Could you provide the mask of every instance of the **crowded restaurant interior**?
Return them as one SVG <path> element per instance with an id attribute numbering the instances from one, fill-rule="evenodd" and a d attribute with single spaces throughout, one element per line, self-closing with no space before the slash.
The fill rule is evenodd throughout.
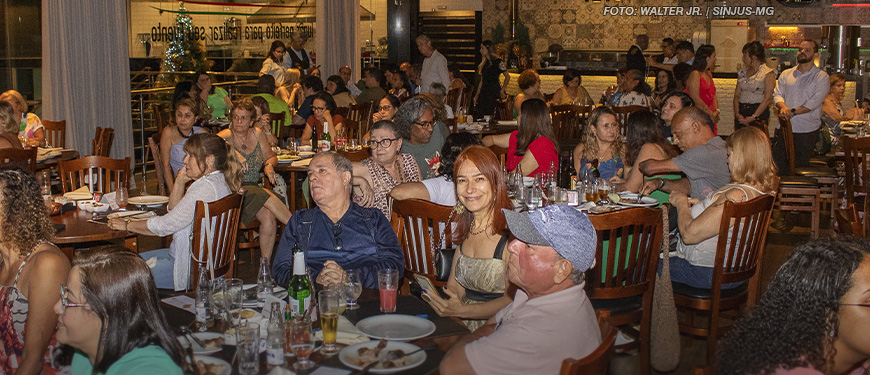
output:
<path id="1" fill-rule="evenodd" d="M 2 0 L 0 59 L 0 374 L 512 374 L 861 375 L 870 373 L 870 183 L 870 10 L 866 0 L 684 1 L 528 0 Z"/>

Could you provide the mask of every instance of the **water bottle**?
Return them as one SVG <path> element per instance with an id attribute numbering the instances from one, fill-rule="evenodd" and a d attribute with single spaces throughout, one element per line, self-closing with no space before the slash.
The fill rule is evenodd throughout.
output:
<path id="1" fill-rule="evenodd" d="M 206 330 L 213 325 L 213 317 L 209 310 L 210 282 L 207 268 L 201 268 L 199 273 L 196 291 L 195 312 L 197 329 L 202 332 Z"/>
<path id="2" fill-rule="evenodd" d="M 282 366 L 285 364 L 284 353 L 284 349 L 285 331 L 283 327 L 283 320 L 281 316 L 280 304 L 274 301 L 272 304 L 271 312 L 267 329 L 266 351 L 267 363 L 271 366 Z"/>
<path id="3" fill-rule="evenodd" d="M 267 257 L 261 257 L 260 262 L 257 285 L 257 289 L 258 307 L 263 307 L 266 296 L 271 295 L 273 288 L 273 284 L 269 268 L 269 262 Z"/>

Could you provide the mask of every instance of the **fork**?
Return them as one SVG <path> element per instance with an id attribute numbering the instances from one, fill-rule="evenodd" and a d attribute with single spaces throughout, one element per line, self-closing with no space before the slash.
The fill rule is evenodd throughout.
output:
<path id="1" fill-rule="evenodd" d="M 187 326 L 183 325 L 180 328 L 182 332 L 186 339 L 188 336 L 194 340 L 200 347 L 205 348 L 205 343 L 200 339 L 191 333 Z M 189 343 L 189 338 L 188 341 Z"/>
<path id="2" fill-rule="evenodd" d="M 186 334 L 181 335 L 184 337 L 188 344 L 185 350 L 189 356 L 191 369 L 194 375 L 199 375 L 199 369 L 196 363 L 192 347 L 192 344 Z M 185 329 L 187 327 L 181 326 Z M 184 331 L 184 329 L 181 330 Z"/>

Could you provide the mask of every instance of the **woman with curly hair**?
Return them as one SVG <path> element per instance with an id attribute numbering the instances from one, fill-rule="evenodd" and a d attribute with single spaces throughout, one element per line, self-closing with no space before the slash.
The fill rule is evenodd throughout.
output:
<path id="1" fill-rule="evenodd" d="M 60 297 L 57 292 L 59 285 L 66 281 L 70 268 L 69 260 L 56 246 L 49 242 L 54 237 L 55 229 L 50 219 L 36 179 L 29 173 L 19 170 L 1 170 L 0 175 L 0 374 L 55 374 L 59 368 L 53 361 L 56 349 L 54 330 L 58 316 L 52 309 Z"/>
<path id="2" fill-rule="evenodd" d="M 694 287 L 707 289 L 711 288 L 714 262 L 717 248 L 719 229 L 725 202 L 745 202 L 762 195 L 775 195 L 778 188 L 777 168 L 773 162 L 767 134 L 754 127 L 747 127 L 734 132 L 726 142 L 731 183 L 710 194 L 702 201 L 691 199 L 684 193 L 677 191 L 670 192 L 669 201 L 677 210 L 677 221 L 680 233 L 680 240 L 677 244 L 677 253 L 670 261 L 671 280 Z M 725 284 L 722 288 L 733 288 L 740 284 Z"/>
<path id="3" fill-rule="evenodd" d="M 581 141 L 575 148 L 573 152 L 575 167 L 579 176 L 583 176 L 586 171 L 592 173 L 597 169 L 601 178 L 608 180 L 617 177 L 614 181 L 621 182 L 624 170 L 624 161 L 625 149 L 620 132 L 620 124 L 614 111 L 606 107 L 598 107 L 591 112 L 588 121 L 589 125 L 585 127 Z"/>
<path id="4" fill-rule="evenodd" d="M 833 374 L 866 375 L 870 356 L 870 253 L 867 241 L 848 238 L 826 238 L 798 246 L 787 261 L 780 267 L 764 294 L 750 314 L 738 321 L 722 341 L 718 352 L 717 373 L 723 375 L 769 374 L 777 375 L 794 374 L 814 375 Z"/>
<path id="5" fill-rule="evenodd" d="M 489 136 L 482 138 L 483 145 L 489 147 L 493 145 L 507 149 L 505 167 L 509 172 L 515 170 L 518 166 L 522 168 L 523 175 L 535 177 L 542 173 L 549 173 L 551 163 L 558 169 L 559 159 L 558 143 L 552 128 L 552 124 L 547 104 L 541 99 L 529 99 L 522 103 L 521 108 L 526 115 L 521 117 L 519 121 L 519 129 L 510 133 Z"/>

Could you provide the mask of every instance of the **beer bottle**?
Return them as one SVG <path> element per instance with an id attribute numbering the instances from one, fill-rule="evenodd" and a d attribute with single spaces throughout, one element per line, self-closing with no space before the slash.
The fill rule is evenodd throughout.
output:
<path id="1" fill-rule="evenodd" d="M 298 244 L 295 244 L 292 250 L 294 255 L 293 270 L 293 275 L 288 286 L 288 303 L 293 317 L 301 315 L 308 309 L 311 303 L 312 290 L 311 283 L 307 276 L 305 258 L 304 252 L 298 246 Z"/>

